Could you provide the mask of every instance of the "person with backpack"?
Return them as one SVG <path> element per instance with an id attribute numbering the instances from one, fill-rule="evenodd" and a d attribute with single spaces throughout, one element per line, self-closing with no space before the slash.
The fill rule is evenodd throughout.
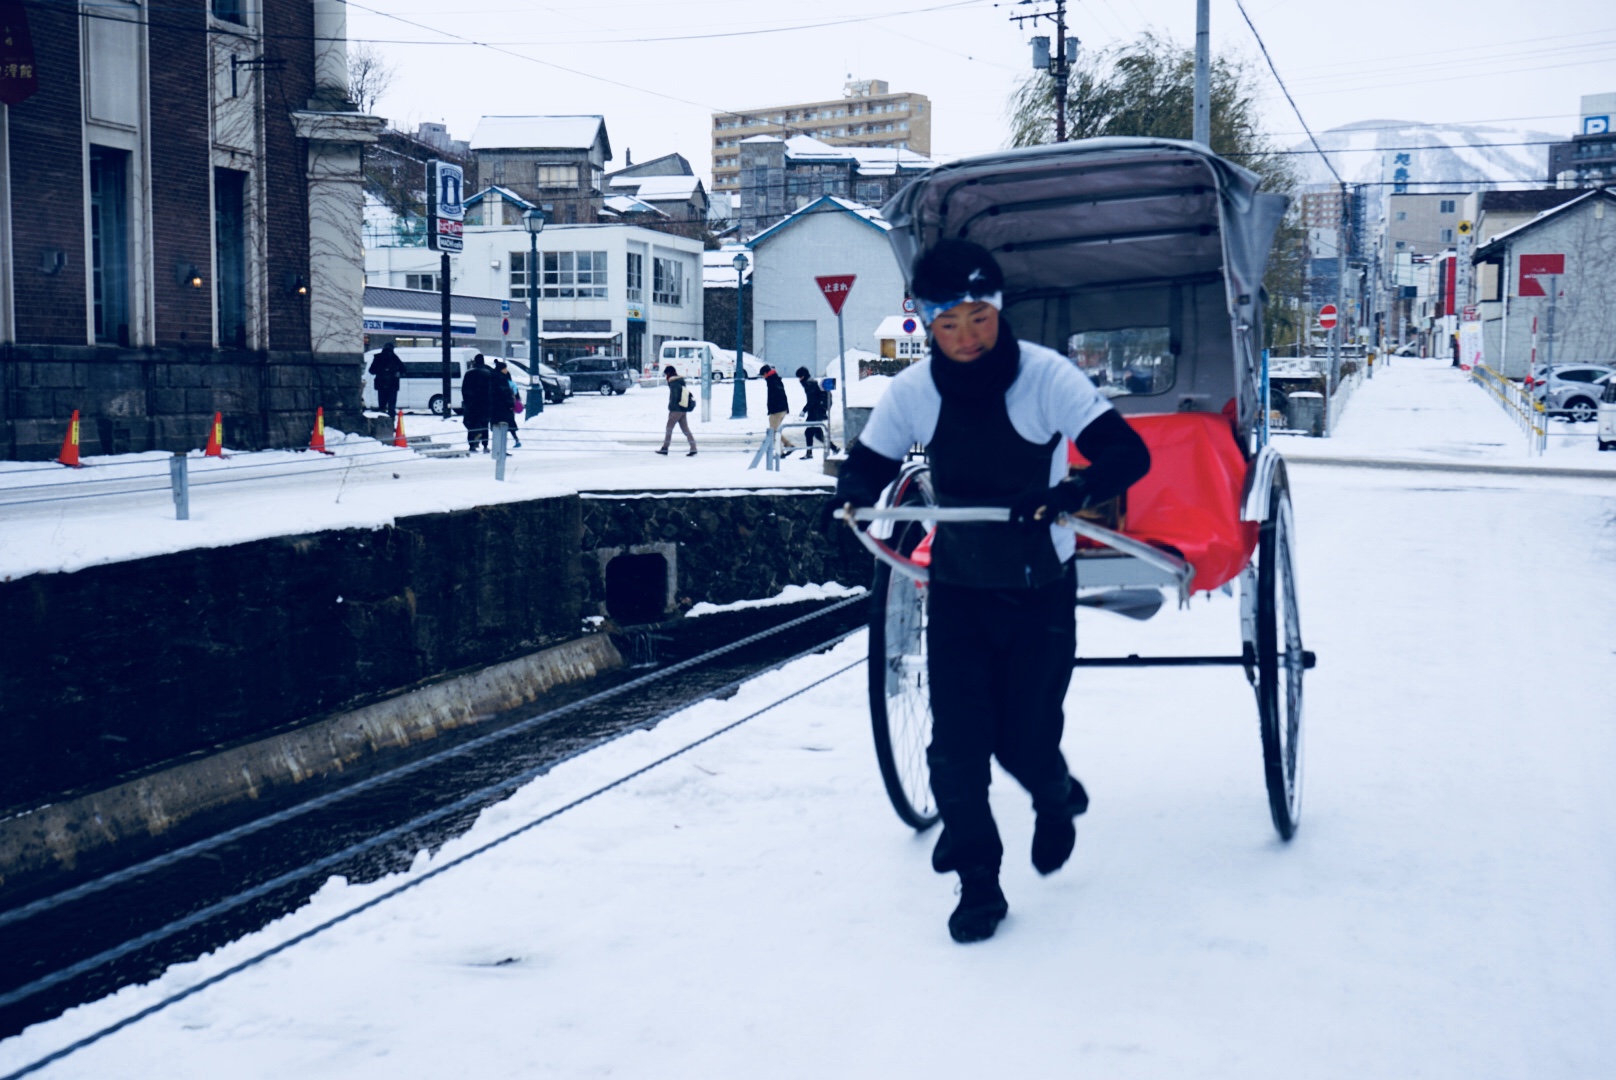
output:
<path id="1" fill-rule="evenodd" d="M 828 428 L 829 414 L 829 394 L 817 380 L 812 379 L 807 367 L 798 367 L 796 376 L 805 393 L 806 401 L 803 417 L 810 425 L 819 420 L 825 422 Z M 840 447 L 830 440 L 825 429 L 811 425 L 805 432 L 807 447 L 805 459 L 813 458 L 813 448 L 816 437 L 827 443 L 831 452 L 840 452 Z"/>
<path id="2" fill-rule="evenodd" d="M 521 441 L 517 434 L 517 410 L 521 408 L 520 395 L 508 365 L 504 359 L 496 359 L 494 362 L 490 395 L 490 426 L 503 423 L 507 428 L 514 447 L 520 449 Z"/>
<path id="3" fill-rule="evenodd" d="M 695 405 L 694 396 L 686 385 L 685 380 L 679 376 L 676 368 L 671 364 L 664 367 L 664 376 L 669 388 L 668 414 L 663 445 L 654 452 L 660 455 L 667 456 L 676 425 L 683 432 L 689 446 L 687 456 L 697 456 L 697 447 L 688 422 L 688 415 Z"/>

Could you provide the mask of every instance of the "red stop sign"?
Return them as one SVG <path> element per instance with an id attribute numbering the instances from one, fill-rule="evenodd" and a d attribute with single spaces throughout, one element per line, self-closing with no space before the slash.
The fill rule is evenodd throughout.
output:
<path id="1" fill-rule="evenodd" d="M 832 276 L 819 276 L 814 279 L 824 295 L 834 314 L 839 314 L 848 297 L 851 287 L 855 280 L 855 275 L 836 275 Z"/>
<path id="2" fill-rule="evenodd" d="M 1318 322 L 1321 328 L 1328 330 L 1334 328 L 1338 320 L 1338 310 L 1334 304 L 1328 304 L 1319 309 Z"/>

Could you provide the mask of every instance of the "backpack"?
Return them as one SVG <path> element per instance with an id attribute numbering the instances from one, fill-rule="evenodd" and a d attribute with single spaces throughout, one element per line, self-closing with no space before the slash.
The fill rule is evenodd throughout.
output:
<path id="1" fill-rule="evenodd" d="M 694 396 L 688 386 L 681 387 L 681 395 L 679 405 L 680 410 L 686 412 L 692 411 L 694 406 Z"/>

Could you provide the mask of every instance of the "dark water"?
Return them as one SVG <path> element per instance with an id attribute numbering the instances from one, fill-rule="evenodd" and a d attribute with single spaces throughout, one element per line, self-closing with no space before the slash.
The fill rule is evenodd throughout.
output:
<path id="1" fill-rule="evenodd" d="M 682 672 L 576 710 L 480 749 L 128 882 L 0 930 L 0 992 L 10 990 L 457 800 L 478 789 L 576 754 L 742 678 L 751 676 L 864 623 L 867 605 L 856 603 Z M 0 1011 L 0 1039 L 127 985 L 150 981 L 171 965 L 193 959 L 264 926 L 298 907 L 334 873 L 359 883 L 407 869 L 419 849 L 434 850 L 471 826 L 482 808 L 506 796 L 500 793 L 226 913 Z M 550 693 L 542 704 L 416 748 L 419 757 L 597 693 L 827 605 L 799 604 L 703 617 L 668 629 L 640 631 L 620 643 L 626 657 L 643 665 Z M 161 846 L 123 846 L 107 860 L 27 894 L 17 888 L 0 895 L 0 908 L 9 909 L 77 883 L 348 784 L 368 775 L 360 770 L 333 782 L 306 784 L 282 803 L 267 799 L 165 836 Z M 372 766 L 372 772 L 398 767 L 409 754 L 395 754 Z"/>

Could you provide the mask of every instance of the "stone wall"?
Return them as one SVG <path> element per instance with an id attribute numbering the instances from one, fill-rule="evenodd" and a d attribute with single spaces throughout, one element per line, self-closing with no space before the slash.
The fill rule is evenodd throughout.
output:
<path id="1" fill-rule="evenodd" d="M 400 519 L 393 527 L 283 537 L 0 582 L 0 778 L 0 815 L 133 778 L 161 767 L 285 731 L 443 677 L 507 661 L 579 636 L 584 616 L 602 612 L 605 565 L 614 549 L 657 544 L 676 568 L 668 614 L 701 600 L 719 603 L 774 595 L 788 583 L 867 583 L 871 564 L 850 536 L 830 542 L 816 529 L 825 491 L 798 494 L 652 497 L 617 494 L 545 499 Z"/>

